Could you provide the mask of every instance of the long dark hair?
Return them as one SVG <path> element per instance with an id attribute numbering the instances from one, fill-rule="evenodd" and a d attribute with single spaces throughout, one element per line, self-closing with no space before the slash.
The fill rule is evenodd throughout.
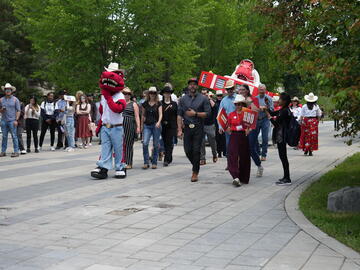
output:
<path id="1" fill-rule="evenodd" d="M 29 100 L 29 104 L 31 105 L 31 99 L 33 99 L 35 104 L 34 105 L 35 109 L 38 110 L 39 108 L 39 106 L 37 102 L 37 98 L 35 96 L 31 96 Z"/>
<path id="2" fill-rule="evenodd" d="M 291 103 L 291 99 L 290 95 L 284 92 L 283 91 L 280 95 L 280 99 L 284 101 L 285 103 L 282 107 L 282 108 L 286 108 L 289 107 L 290 103 Z"/>
<path id="3" fill-rule="evenodd" d="M 241 84 L 243 85 L 240 85 L 240 87 L 243 87 L 247 90 L 248 94 L 247 92 L 247 97 L 251 97 L 251 92 L 249 86 L 245 84 Z"/>
<path id="4" fill-rule="evenodd" d="M 307 102 L 307 106 L 309 110 L 312 110 L 316 104 L 316 102 Z"/>

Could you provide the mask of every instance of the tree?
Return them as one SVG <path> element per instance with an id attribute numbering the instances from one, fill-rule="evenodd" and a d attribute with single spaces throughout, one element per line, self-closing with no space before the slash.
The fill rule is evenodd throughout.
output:
<path id="1" fill-rule="evenodd" d="M 17 88 L 17 95 L 21 98 L 25 98 L 33 94 L 39 94 L 33 89 L 29 89 L 27 83 L 28 79 L 37 67 L 39 56 L 33 52 L 31 42 L 25 38 L 25 34 L 19 22 L 13 14 L 13 9 L 9 0 L 0 0 L 0 8 L 1 12 L 0 25 L 0 84 L 4 85 L 7 81 Z"/>
<path id="2" fill-rule="evenodd" d="M 264 1 L 261 12 L 272 19 L 270 26 L 280 32 L 286 42 L 282 43 L 279 49 L 283 61 L 291 67 L 293 72 L 299 74 L 303 83 L 303 91 L 308 92 L 312 91 L 317 93 L 321 96 L 329 96 L 334 100 L 336 110 L 333 116 L 340 120 L 340 136 L 356 137 L 360 129 L 360 87 L 360 78 L 359 74 L 360 66 L 360 22 L 358 16 L 360 9 L 360 1 L 334 1 L 330 0 L 314 1 Z"/>

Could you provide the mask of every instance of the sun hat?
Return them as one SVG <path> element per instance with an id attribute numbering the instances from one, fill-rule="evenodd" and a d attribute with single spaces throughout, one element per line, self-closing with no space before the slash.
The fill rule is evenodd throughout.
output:
<path id="1" fill-rule="evenodd" d="M 304 99 L 308 102 L 316 102 L 318 100 L 318 96 L 315 96 L 314 93 L 310 92 L 312 93 L 310 93 L 307 95 L 305 95 Z"/>
<path id="2" fill-rule="evenodd" d="M 188 84 L 192 82 L 196 82 L 194 83 L 198 84 L 198 79 L 196 77 L 192 77 L 194 78 L 190 78 L 188 81 Z"/>
<path id="3" fill-rule="evenodd" d="M 150 93 L 151 92 L 155 92 L 156 93 L 157 92 L 157 88 L 155 86 L 151 86 L 150 88 L 149 86 L 148 92 Z"/>
<path id="4" fill-rule="evenodd" d="M 227 80 L 225 84 L 225 87 L 223 88 L 227 89 L 235 87 L 235 84 L 233 80 Z"/>
<path id="5" fill-rule="evenodd" d="M 246 103 L 246 98 L 242 95 L 238 94 L 238 96 L 237 94 L 233 102 L 234 104 L 237 103 Z"/>
<path id="6" fill-rule="evenodd" d="M 222 90 L 217 90 L 216 93 L 217 97 L 219 95 L 223 95 L 224 94 Z"/>
<path id="7" fill-rule="evenodd" d="M 106 71 L 110 72 L 121 71 L 123 70 L 119 69 L 119 64 L 115 62 L 111 62 L 113 63 L 110 63 L 108 67 L 104 67 Z"/>
<path id="8" fill-rule="evenodd" d="M 13 90 L 11 91 L 16 91 L 16 87 L 12 86 L 10 83 L 6 83 L 5 86 L 1 86 L 2 90 L 9 89 Z"/>
<path id="9" fill-rule="evenodd" d="M 299 98 L 295 96 L 292 98 L 292 101 L 299 101 Z"/>

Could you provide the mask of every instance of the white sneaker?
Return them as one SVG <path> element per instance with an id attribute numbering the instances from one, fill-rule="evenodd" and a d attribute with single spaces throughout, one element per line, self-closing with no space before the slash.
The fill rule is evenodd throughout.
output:
<path id="1" fill-rule="evenodd" d="M 38 150 L 41 151 L 42 151 L 42 147 L 39 147 Z"/>
<path id="2" fill-rule="evenodd" d="M 22 154 L 20 155 L 25 155 L 27 153 L 26 150 L 22 150 L 20 153 Z"/>
<path id="3" fill-rule="evenodd" d="M 74 152 L 74 148 L 68 147 L 67 153 L 68 152 Z"/>
<path id="4" fill-rule="evenodd" d="M 86 145 L 84 145 L 84 149 L 88 149 L 88 146 Z"/>
<path id="5" fill-rule="evenodd" d="M 264 168 L 260 165 L 259 167 L 258 165 L 258 169 L 257 172 L 256 177 L 262 177 L 263 175 Z"/>
<path id="6" fill-rule="evenodd" d="M 238 178 L 237 178 L 233 179 L 233 180 L 232 184 L 237 187 L 240 187 L 241 185 L 241 183 Z"/>
<path id="7" fill-rule="evenodd" d="M 55 147 L 51 147 L 51 151 L 55 151 Z"/>
<path id="8" fill-rule="evenodd" d="M 87 144 L 90 146 L 92 146 L 92 143 Z"/>

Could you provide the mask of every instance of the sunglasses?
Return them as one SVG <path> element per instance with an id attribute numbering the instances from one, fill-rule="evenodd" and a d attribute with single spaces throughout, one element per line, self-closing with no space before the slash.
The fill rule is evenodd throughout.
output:
<path id="1" fill-rule="evenodd" d="M 122 93 L 125 95 L 131 95 L 131 93 Z"/>
<path id="2" fill-rule="evenodd" d="M 148 93 L 151 95 L 156 95 L 158 93 L 152 92 Z"/>
<path id="3" fill-rule="evenodd" d="M 239 103 L 235 103 L 235 106 L 243 106 L 243 104 Z"/>

